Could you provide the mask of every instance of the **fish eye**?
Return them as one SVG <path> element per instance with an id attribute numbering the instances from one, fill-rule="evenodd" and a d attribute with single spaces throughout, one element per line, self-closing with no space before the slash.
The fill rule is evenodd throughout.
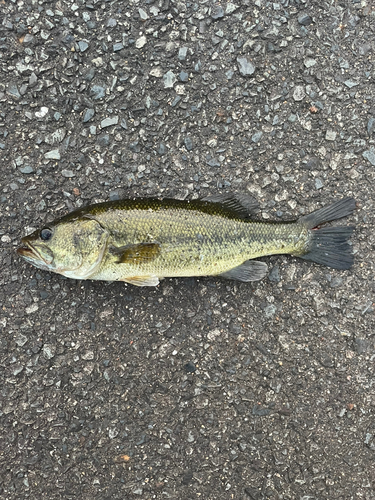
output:
<path id="1" fill-rule="evenodd" d="M 51 239 L 52 235 L 53 234 L 51 229 L 49 228 L 43 228 L 40 233 L 40 237 L 43 241 L 47 241 Z"/>

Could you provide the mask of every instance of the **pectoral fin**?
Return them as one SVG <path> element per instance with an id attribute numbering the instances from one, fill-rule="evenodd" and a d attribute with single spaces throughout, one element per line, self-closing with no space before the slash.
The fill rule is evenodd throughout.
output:
<path id="1" fill-rule="evenodd" d="M 156 242 L 146 243 L 142 243 L 133 245 L 129 245 L 122 247 L 111 247 L 111 252 L 119 256 L 118 263 L 121 264 L 127 263 L 130 264 L 135 264 L 148 263 L 154 259 L 159 255 L 160 251 L 160 244 Z"/>
<path id="2" fill-rule="evenodd" d="M 147 275 L 149 276 L 137 276 L 122 278 L 124 279 L 120 280 L 131 284 L 137 286 L 157 286 L 159 283 L 159 279 L 157 276 L 151 275 Z"/>
<path id="3" fill-rule="evenodd" d="M 267 271 L 267 265 L 263 262 L 251 260 L 247 260 L 242 264 L 219 275 L 225 278 L 237 280 L 245 282 L 256 281 L 261 280 L 266 275 Z"/>

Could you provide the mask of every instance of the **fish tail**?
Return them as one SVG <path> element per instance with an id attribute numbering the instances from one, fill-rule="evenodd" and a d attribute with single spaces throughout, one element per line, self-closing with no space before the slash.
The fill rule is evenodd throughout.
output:
<path id="1" fill-rule="evenodd" d="M 349 269 L 353 264 L 354 259 L 352 252 L 352 248 L 348 241 L 354 230 L 354 226 L 345 226 L 318 228 L 321 224 L 342 218 L 352 214 L 356 207 L 356 203 L 353 198 L 347 197 L 332 204 L 300 218 L 298 222 L 304 224 L 309 230 L 309 238 L 307 247 L 307 251 L 304 255 L 300 255 L 301 258 L 319 263 L 335 269 Z"/>

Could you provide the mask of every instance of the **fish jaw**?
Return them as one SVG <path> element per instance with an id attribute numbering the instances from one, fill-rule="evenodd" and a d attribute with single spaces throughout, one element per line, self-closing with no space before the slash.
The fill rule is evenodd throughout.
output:
<path id="1" fill-rule="evenodd" d="M 31 244 L 30 242 L 25 239 L 22 239 L 23 246 L 18 248 L 17 251 L 18 255 L 22 256 L 26 261 L 39 269 L 49 271 L 54 270 L 53 265 L 53 256 L 50 252 L 45 249 L 40 249 L 35 245 Z"/>

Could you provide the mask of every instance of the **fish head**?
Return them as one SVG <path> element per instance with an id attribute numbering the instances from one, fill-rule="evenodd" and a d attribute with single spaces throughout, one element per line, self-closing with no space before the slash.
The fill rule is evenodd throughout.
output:
<path id="1" fill-rule="evenodd" d="M 109 233 L 94 219 L 89 217 L 80 218 L 67 220 L 60 219 L 22 238 L 22 245 L 17 249 L 17 253 L 30 263 L 39 269 L 51 271 L 74 279 L 86 279 L 93 275 L 100 265 L 107 247 Z"/>

